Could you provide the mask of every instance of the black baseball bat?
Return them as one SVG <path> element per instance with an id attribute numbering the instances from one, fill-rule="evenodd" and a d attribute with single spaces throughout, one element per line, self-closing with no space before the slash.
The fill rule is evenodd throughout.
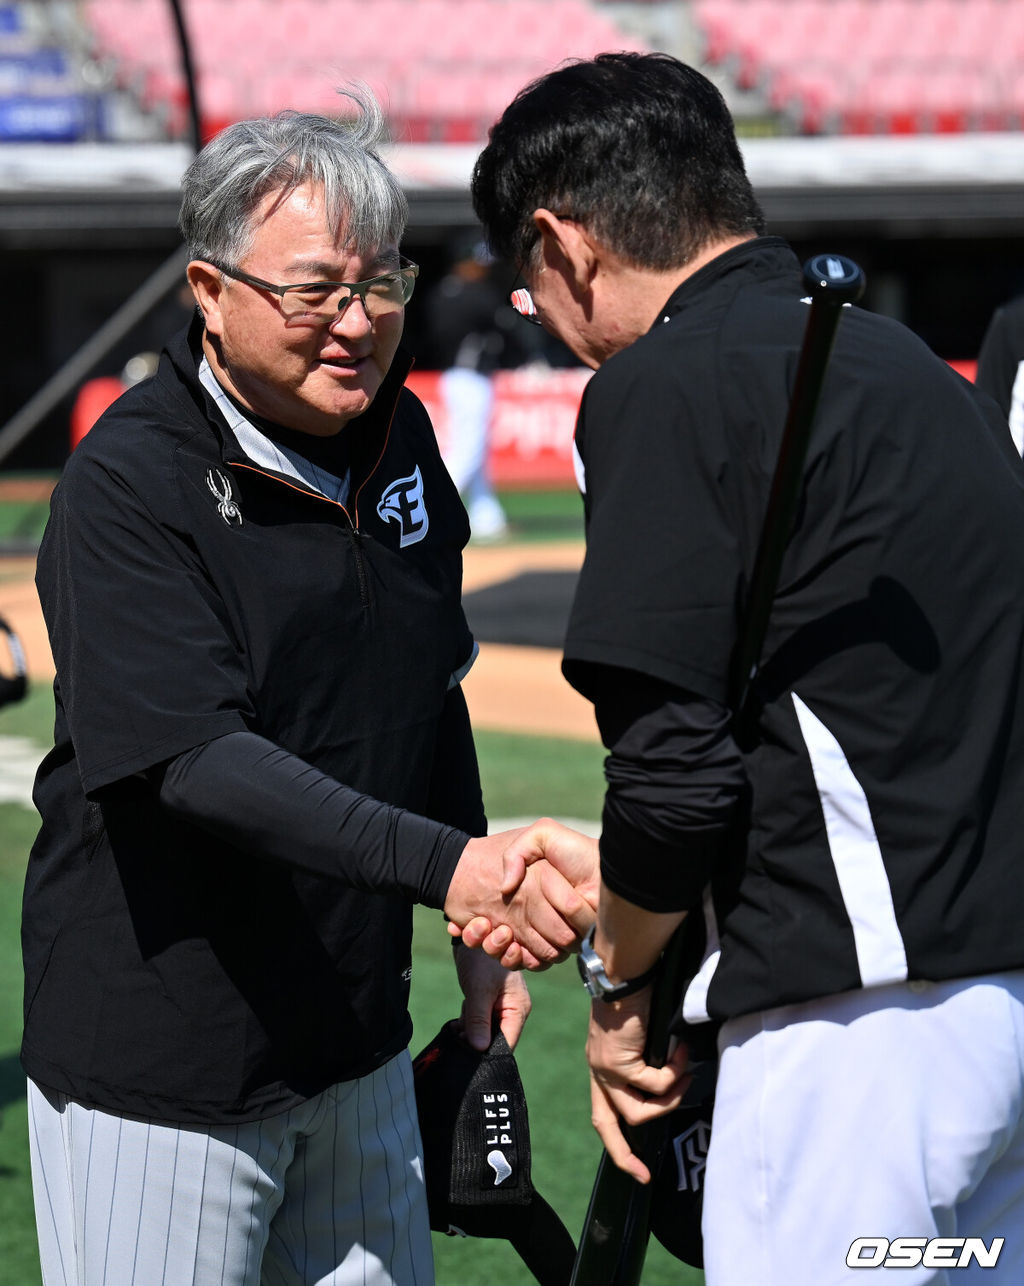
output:
<path id="1" fill-rule="evenodd" d="M 782 563 L 795 520 L 810 435 L 843 306 L 862 297 L 865 281 L 863 271 L 852 260 L 837 254 L 820 254 L 805 262 L 803 273 L 811 303 L 761 533 L 734 663 L 733 680 L 733 723 L 738 737 L 745 737 L 756 714 L 752 694 Z M 653 1181 L 643 1186 L 613 1164 L 607 1152 L 602 1152 L 569 1286 L 639 1286 L 650 1235 L 650 1215 Z M 683 930 L 680 926 L 665 949 L 654 988 L 644 1057 L 649 1066 L 662 1067 L 667 1059 L 672 1027 L 683 982 Z M 638 1128 L 623 1127 L 632 1148 L 653 1174 L 668 1135 L 665 1116 Z"/>
<path id="2" fill-rule="evenodd" d="M 742 730 L 751 718 L 753 690 L 782 563 L 797 511 L 807 450 L 842 307 L 860 299 L 866 280 L 858 264 L 838 254 L 819 254 L 804 264 L 804 282 L 812 301 L 765 514 L 734 665 L 733 688 L 734 723 Z"/>

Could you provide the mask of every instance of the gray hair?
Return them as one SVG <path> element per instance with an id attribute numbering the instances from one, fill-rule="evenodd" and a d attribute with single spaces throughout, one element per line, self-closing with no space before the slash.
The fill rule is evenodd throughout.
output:
<path id="1" fill-rule="evenodd" d="M 375 149 L 388 140 L 383 110 L 368 89 L 357 85 L 338 92 L 355 103 L 358 110 L 354 119 L 335 120 L 321 115 L 290 111 L 231 124 L 213 138 L 192 161 L 183 175 L 179 226 L 192 258 L 237 265 L 250 249 L 255 230 L 253 215 L 270 192 L 287 192 L 307 182 L 322 189 L 332 236 L 344 231 L 347 242 L 366 254 L 399 243 L 408 218 L 408 203 L 401 186 Z"/>

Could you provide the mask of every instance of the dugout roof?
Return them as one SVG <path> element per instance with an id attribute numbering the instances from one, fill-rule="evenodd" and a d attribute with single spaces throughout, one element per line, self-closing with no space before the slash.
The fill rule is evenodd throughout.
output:
<path id="1" fill-rule="evenodd" d="M 1024 134 L 1002 133 L 948 136 L 771 138 L 740 140 L 751 177 L 765 209 L 771 231 L 795 240 L 814 236 L 953 237 L 1024 236 Z M 191 154 L 186 144 L 6 144 L 0 148 L 0 247 L 156 245 L 174 241 L 179 177 Z M 389 150 L 390 160 L 409 194 L 411 210 L 410 232 L 420 242 L 443 238 L 452 227 L 474 222 L 467 187 L 478 145 L 397 144 Z"/>

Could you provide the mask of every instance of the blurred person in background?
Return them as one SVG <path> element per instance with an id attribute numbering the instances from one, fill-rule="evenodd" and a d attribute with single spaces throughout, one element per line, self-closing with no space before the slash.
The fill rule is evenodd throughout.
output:
<path id="1" fill-rule="evenodd" d="M 493 259 L 479 230 L 465 232 L 450 245 L 450 268 L 426 297 L 426 319 L 433 360 L 441 372 L 440 387 L 448 421 L 448 436 L 443 460 L 466 506 L 473 540 L 496 540 L 507 535 L 507 518 L 492 483 L 488 460 L 494 407 L 494 373 L 504 366 L 516 364 L 510 351 L 517 348 L 512 329 L 515 322 L 504 291 L 492 279 Z"/>
<path id="2" fill-rule="evenodd" d="M 0 616 L 0 707 L 20 701 L 27 695 L 28 689 L 27 665 L 24 649 L 20 639 L 10 624 Z"/>

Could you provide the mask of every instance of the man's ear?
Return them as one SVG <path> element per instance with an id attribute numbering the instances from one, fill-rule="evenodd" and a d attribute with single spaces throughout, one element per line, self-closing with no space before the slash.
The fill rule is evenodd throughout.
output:
<path id="1" fill-rule="evenodd" d="M 195 300 L 203 315 L 207 331 L 213 335 L 220 335 L 222 327 L 220 301 L 224 288 L 223 278 L 218 270 L 205 261 L 193 260 L 187 266 L 187 278 Z"/>
<path id="2" fill-rule="evenodd" d="M 589 289 L 597 268 L 599 256 L 596 245 L 583 226 L 573 220 L 563 219 L 545 208 L 539 208 L 534 211 L 532 218 L 540 236 L 542 259 L 545 267 L 561 272 L 578 298 Z"/>

